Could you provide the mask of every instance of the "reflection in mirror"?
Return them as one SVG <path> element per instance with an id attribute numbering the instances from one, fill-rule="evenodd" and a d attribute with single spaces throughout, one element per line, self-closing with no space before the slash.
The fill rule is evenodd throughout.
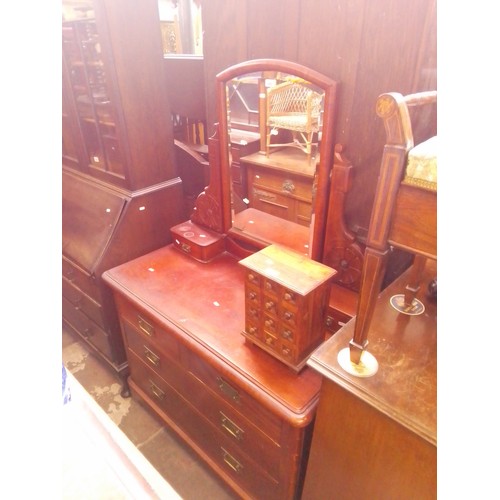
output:
<path id="1" fill-rule="evenodd" d="M 203 55 L 202 23 L 201 12 L 201 0 L 158 0 L 158 4 L 163 48 L 164 55 L 182 54 L 199 55 Z"/>
<path id="2" fill-rule="evenodd" d="M 217 75 L 221 145 L 221 162 L 224 191 L 228 191 L 227 223 L 230 237 L 244 243 L 251 243 L 262 247 L 272 243 L 281 243 L 314 258 L 320 258 L 329 192 L 329 174 L 333 158 L 333 140 L 332 136 L 335 82 L 301 65 L 279 60 L 257 60 L 237 65 Z"/>

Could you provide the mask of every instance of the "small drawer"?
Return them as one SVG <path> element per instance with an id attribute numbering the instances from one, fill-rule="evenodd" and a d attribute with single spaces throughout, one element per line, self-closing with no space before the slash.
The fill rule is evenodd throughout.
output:
<path id="1" fill-rule="evenodd" d="M 250 420 L 274 441 L 279 442 L 280 440 L 282 422 L 280 418 L 265 408 L 262 404 L 255 400 L 245 391 L 214 368 L 192 354 L 188 359 L 190 372 L 201 382 L 212 391 L 213 394 L 230 404 L 237 412 L 244 415 Z"/>
<path id="2" fill-rule="evenodd" d="M 282 302 L 285 307 L 290 308 L 297 308 L 299 305 L 301 301 L 301 296 L 299 295 L 295 292 L 286 288 L 283 288 L 282 298 Z"/>
<path id="3" fill-rule="evenodd" d="M 278 323 L 278 321 L 274 318 L 270 316 L 266 315 L 264 317 L 264 331 L 269 332 L 274 335 L 277 333 Z"/>
<path id="4" fill-rule="evenodd" d="M 272 297 L 279 297 L 280 294 L 282 290 L 282 287 L 274 281 L 267 279 L 263 276 L 264 283 L 263 287 L 266 294 Z"/>
<path id="5" fill-rule="evenodd" d="M 251 305 L 256 306 L 260 304 L 260 294 L 258 290 L 252 287 L 247 287 L 245 295 L 247 303 Z"/>
<path id="6" fill-rule="evenodd" d="M 247 319 L 245 326 L 245 329 L 246 333 L 250 335 L 255 337 L 259 337 L 259 329 L 258 324 L 256 324 L 252 322 Z"/>
<path id="7" fill-rule="evenodd" d="M 261 280 L 261 276 L 257 273 L 253 272 L 247 272 L 246 275 L 246 281 L 247 283 L 256 287 L 260 287 Z"/>
<path id="8" fill-rule="evenodd" d="M 295 330 L 285 325 L 281 325 L 280 334 L 280 336 L 282 340 L 293 344 L 295 341 L 296 336 L 295 334 Z"/>
<path id="9" fill-rule="evenodd" d="M 284 342 L 283 341 L 280 345 L 280 354 L 282 358 L 288 360 L 294 364 L 297 360 L 298 362 L 297 357 L 296 349 L 291 345 Z"/>

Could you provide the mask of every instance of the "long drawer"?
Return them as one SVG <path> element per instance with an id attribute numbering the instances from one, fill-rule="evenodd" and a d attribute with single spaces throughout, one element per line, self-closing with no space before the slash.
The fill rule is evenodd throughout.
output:
<path id="1" fill-rule="evenodd" d="M 173 335 L 167 332 L 148 316 L 142 313 L 137 309 L 124 302 L 118 297 L 116 301 L 120 311 L 122 327 L 125 331 L 126 341 L 134 342 L 136 340 L 129 336 L 130 326 L 139 334 L 141 335 L 143 339 L 147 339 L 160 347 L 163 351 L 167 353 L 175 359 L 179 361 L 180 353 L 178 343 Z M 127 329 L 127 323 L 130 325 Z"/>
<path id="2" fill-rule="evenodd" d="M 102 299 L 99 287 L 96 282 L 93 276 L 79 267 L 63 256 L 62 261 L 62 275 L 70 282 L 96 301 L 101 303 Z"/>
<path id="3" fill-rule="evenodd" d="M 274 442 L 279 443 L 281 439 L 282 426 L 283 422 L 279 417 L 272 413 L 245 391 L 237 386 L 220 372 L 196 356 L 190 356 L 188 361 L 190 373 L 206 387 L 225 401 L 240 414 L 250 420 L 264 433 Z"/>
<path id="4" fill-rule="evenodd" d="M 64 297 L 73 304 L 76 309 L 78 309 L 84 313 L 102 328 L 105 329 L 105 321 L 103 315 L 102 305 L 93 299 L 63 276 L 62 281 L 62 292 Z"/>
<path id="5" fill-rule="evenodd" d="M 264 499 L 273 499 L 278 498 L 280 493 L 279 482 L 274 479 L 261 468 L 256 461 L 260 457 L 250 458 L 224 434 L 207 420 L 200 412 L 204 408 L 196 409 L 153 370 L 147 366 L 133 352 L 129 351 L 129 366 L 131 370 L 131 376 L 130 387 L 134 393 L 139 388 L 138 395 L 148 402 L 153 403 L 153 408 L 158 407 L 162 413 L 187 435 L 194 445 L 199 447 L 208 460 L 220 471 L 234 480 L 255 498 Z M 184 396 L 189 398 L 190 394 L 185 392 Z"/>
<path id="6" fill-rule="evenodd" d="M 274 172 L 268 169 L 263 169 L 249 165 L 248 167 L 249 184 L 260 188 L 267 189 L 272 192 L 277 193 L 281 193 L 311 203 L 312 201 L 312 190 L 313 178 L 304 178 L 288 173 L 278 172 Z"/>
<path id="7" fill-rule="evenodd" d="M 62 301 L 62 312 L 64 320 L 68 322 L 85 340 L 91 344 L 100 352 L 111 361 L 114 362 L 112 350 L 110 344 L 110 339 L 108 334 L 85 314 L 78 306 L 71 303 L 68 299 L 63 296 Z"/>

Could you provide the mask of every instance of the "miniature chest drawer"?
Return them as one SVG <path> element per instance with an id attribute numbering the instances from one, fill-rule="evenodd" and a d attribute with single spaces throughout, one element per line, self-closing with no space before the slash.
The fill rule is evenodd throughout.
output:
<path id="1" fill-rule="evenodd" d="M 272 245 L 242 260 L 240 264 L 247 268 L 245 284 L 245 329 L 243 334 L 246 338 L 286 364 L 296 371 L 300 371 L 305 364 L 310 353 L 324 340 L 323 327 L 325 313 L 329 292 L 329 283 L 336 271 L 291 250 Z"/>

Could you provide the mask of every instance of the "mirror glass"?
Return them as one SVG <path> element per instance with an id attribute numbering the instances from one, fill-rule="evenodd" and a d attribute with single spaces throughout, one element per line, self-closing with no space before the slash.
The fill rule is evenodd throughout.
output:
<path id="1" fill-rule="evenodd" d="M 201 10 L 201 0 L 158 0 L 158 4 L 163 48 L 164 55 L 203 55 L 203 40 Z"/>
<path id="2" fill-rule="evenodd" d="M 329 173 L 333 158 L 333 140 L 332 135 L 335 82 L 301 65 L 279 60 L 255 60 L 232 67 L 218 75 L 219 117 L 221 140 L 221 164 L 223 168 L 223 190 L 227 189 L 229 204 L 227 218 L 231 236 L 242 241 L 252 241 L 264 244 L 281 243 L 313 258 L 320 256 L 329 190 Z"/>

